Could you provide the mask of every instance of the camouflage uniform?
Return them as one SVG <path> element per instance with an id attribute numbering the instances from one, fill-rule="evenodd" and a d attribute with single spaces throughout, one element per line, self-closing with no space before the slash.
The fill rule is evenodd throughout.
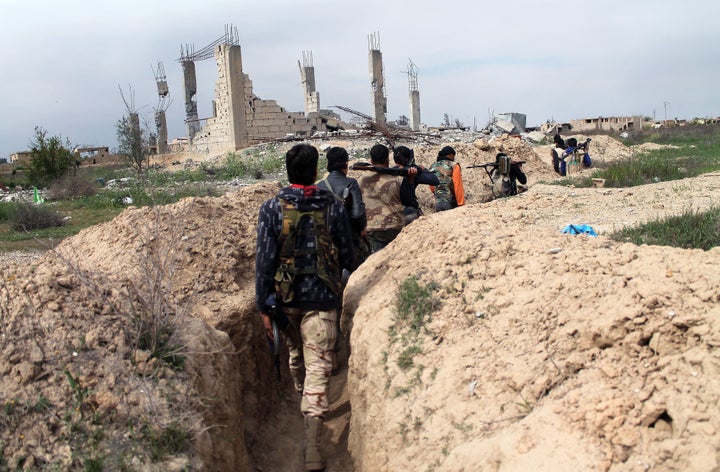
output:
<path id="1" fill-rule="evenodd" d="M 327 388 L 333 365 L 334 347 L 337 336 L 336 320 L 338 311 L 306 310 L 288 308 L 284 310 L 291 324 L 288 329 L 300 334 L 299 338 L 293 335 L 284 336 L 289 352 L 290 371 L 296 391 L 302 393 L 301 410 L 306 415 L 322 417 L 328 411 L 329 405 L 327 394 Z"/>
<path id="2" fill-rule="evenodd" d="M 375 252 L 388 244 L 399 234 L 404 225 L 403 205 L 400 195 L 400 188 L 403 180 L 403 176 L 398 176 L 373 172 L 361 176 L 358 182 L 363 194 L 367 219 L 367 230 L 372 252 Z"/>
<path id="3" fill-rule="evenodd" d="M 296 390 L 303 392 L 301 408 L 306 417 L 323 417 L 328 409 L 327 389 L 332 368 L 333 345 L 337 336 L 335 325 L 339 295 L 321 278 L 317 271 L 308 270 L 295 276 L 292 288 L 294 294 L 293 299 L 280 305 L 291 323 L 283 334 L 290 351 L 290 367 Z M 269 295 L 277 290 L 276 281 L 282 249 L 280 242 L 283 237 L 283 207 L 290 201 L 299 211 L 306 212 L 327 209 L 327 228 L 337 252 L 339 265 L 336 273 L 329 274 L 339 282 L 341 269 L 353 270 L 354 254 L 351 231 L 345 208 L 329 191 L 310 188 L 306 190 L 288 187 L 281 190 L 278 196 L 266 201 L 261 208 L 258 220 L 256 255 L 256 304 L 261 313 L 267 313 L 265 303 Z M 295 257 L 295 264 L 301 264 L 304 269 L 319 257 L 312 251 L 316 244 L 310 235 L 306 241 L 297 235 L 296 247 L 303 249 Z M 316 234 L 316 231 L 302 234 Z"/>
<path id="4" fill-rule="evenodd" d="M 444 159 L 431 164 L 430 171 L 432 172 L 437 176 L 440 182 L 434 189 L 434 193 L 436 201 L 436 211 L 441 211 L 448 210 L 457 206 L 454 196 L 451 189 L 454 162 Z"/>

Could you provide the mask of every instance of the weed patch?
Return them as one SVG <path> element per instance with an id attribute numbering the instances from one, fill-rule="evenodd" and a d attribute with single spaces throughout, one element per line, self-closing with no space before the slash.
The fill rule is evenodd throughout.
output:
<path id="1" fill-rule="evenodd" d="M 410 276 L 399 284 L 396 296 L 394 324 L 390 329 L 390 345 L 397 345 L 395 362 L 402 371 L 408 372 L 417 368 L 417 374 L 408 386 L 395 388 L 398 394 L 409 393 L 411 386 L 417 385 L 421 383 L 419 376 L 423 368 L 415 363 L 415 358 L 423 352 L 422 346 L 423 336 L 428 334 L 427 325 L 431 320 L 432 313 L 439 308 L 440 302 L 432 295 L 437 288 L 436 282 L 422 284 L 417 276 Z M 390 356 L 385 356 L 386 362 Z"/>
<path id="2" fill-rule="evenodd" d="M 169 455 L 184 452 L 188 450 L 190 445 L 190 433 L 177 423 L 172 423 L 158 432 L 145 423 L 141 429 L 142 437 L 146 440 L 150 447 L 149 452 L 150 457 L 153 462 L 158 462 L 163 460 Z"/>
<path id="3" fill-rule="evenodd" d="M 720 245 L 720 207 L 714 207 L 707 211 L 701 212 L 689 210 L 680 215 L 653 221 L 638 227 L 630 228 L 625 228 L 610 235 L 613 240 L 624 242 L 631 242 L 638 245 L 644 244 L 677 247 L 690 249 L 694 248 L 707 250 Z"/>
<path id="4" fill-rule="evenodd" d="M 438 287 L 436 283 L 432 282 L 426 285 L 421 285 L 417 276 L 410 276 L 399 285 L 395 303 L 396 318 L 395 329 L 401 331 L 406 331 L 415 336 L 419 335 L 426 325 L 431 319 L 431 315 L 439 306 L 439 301 L 433 297 L 433 293 Z"/>
<path id="5" fill-rule="evenodd" d="M 53 200 L 71 199 L 78 197 L 85 197 L 95 195 L 98 191 L 99 185 L 86 177 L 76 174 L 74 175 L 66 175 L 52 183 L 48 191 L 48 197 Z"/>

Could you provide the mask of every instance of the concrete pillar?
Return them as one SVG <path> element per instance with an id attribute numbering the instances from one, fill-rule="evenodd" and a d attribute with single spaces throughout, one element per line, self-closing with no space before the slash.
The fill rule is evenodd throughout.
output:
<path id="1" fill-rule="evenodd" d="M 188 132 L 188 140 L 191 142 L 196 133 L 202 128 L 198 120 L 198 111 L 196 98 L 197 88 L 197 82 L 194 62 L 190 61 L 182 61 L 184 90 L 185 92 L 185 98 L 186 120 Z"/>
<path id="2" fill-rule="evenodd" d="M 235 150 L 240 150 L 248 146 L 247 127 L 247 120 L 244 96 L 244 77 L 242 67 L 241 47 L 238 45 L 223 45 L 224 61 L 226 69 L 225 77 L 227 81 L 228 101 L 228 109 L 230 120 L 230 135 L 232 144 Z"/>
<path id="3" fill-rule="evenodd" d="M 415 90 L 410 92 L 409 96 L 410 100 L 410 126 L 413 131 L 419 131 L 421 122 L 420 105 L 419 91 Z"/>
<path id="4" fill-rule="evenodd" d="M 163 154 L 167 153 L 168 149 L 168 137 L 166 117 L 165 111 L 161 110 L 158 110 L 155 115 L 155 119 L 157 134 L 157 154 Z"/>
<path id="5" fill-rule="evenodd" d="M 319 95 L 316 89 L 314 71 L 314 67 L 302 67 L 302 78 L 304 86 L 305 108 L 306 114 L 314 113 L 318 113 L 320 108 L 319 99 Z"/>
<path id="6" fill-rule="evenodd" d="M 305 104 L 305 111 L 306 115 L 313 113 L 319 113 L 320 109 L 319 95 L 316 90 L 316 86 L 312 53 L 311 51 L 302 51 L 302 63 L 298 60 L 298 65 L 300 69 L 301 79 L 303 84 Z"/>
<path id="7" fill-rule="evenodd" d="M 372 88 L 372 97 L 375 123 L 382 126 L 386 125 L 387 103 L 384 91 L 384 77 L 381 51 L 377 49 L 370 49 L 369 54 L 369 63 Z"/>

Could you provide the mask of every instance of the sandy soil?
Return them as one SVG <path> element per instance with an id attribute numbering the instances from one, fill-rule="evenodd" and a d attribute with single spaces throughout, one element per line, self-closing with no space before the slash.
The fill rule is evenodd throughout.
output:
<path id="1" fill-rule="evenodd" d="M 720 204 L 720 174 L 626 189 L 578 189 L 543 184 L 555 178 L 549 163 L 549 146 L 532 147 L 515 139 L 416 146 L 417 161 L 428 166 L 442 145 L 453 144 L 463 165 L 489 162 L 501 150 L 526 161 L 530 190 L 516 197 L 488 202 L 487 178 L 481 169 L 465 169 L 469 206 L 433 215 L 427 188 L 417 191 L 428 214 L 405 229 L 394 243 L 371 258 L 350 278 L 342 317 L 351 350 L 345 369 L 331 380 L 332 409 L 324 436 L 329 471 L 466 470 L 717 470 L 720 466 L 720 371 L 719 250 L 703 251 L 616 243 L 606 236 L 612 229 Z M 259 205 L 281 187 L 276 181 L 236 189 L 222 197 L 192 198 L 160 208 L 130 208 L 110 222 L 86 230 L 32 261 L 3 260 L 0 290 L 0 399 L 5 407 L 0 417 L 0 464 L 10 469 L 75 470 L 100 457 L 106 470 L 300 470 L 302 422 L 284 364 L 278 383 L 253 303 L 255 222 Z M 409 341 L 392 341 L 397 285 L 412 275 L 431 288 L 438 307 L 414 346 L 411 366 L 397 364 Z M 138 342 L 138 316 L 143 313 L 164 313 L 160 320 L 174 334 L 168 341 L 186 361 L 180 369 L 156 358 L 149 347 Z M 596 165 L 634 152 L 611 138 L 594 136 L 591 151 Z M 190 446 L 159 455 L 150 453 L 163 432 L 178 430 L 189 433 Z M 561 229 L 571 223 L 592 225 L 599 237 L 563 235 Z M 373 143 L 353 142 L 347 146 L 361 152 Z"/>

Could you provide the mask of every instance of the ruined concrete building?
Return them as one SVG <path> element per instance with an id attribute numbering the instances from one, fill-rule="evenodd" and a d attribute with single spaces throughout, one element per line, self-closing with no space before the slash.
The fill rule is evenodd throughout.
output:
<path id="1" fill-rule="evenodd" d="M 248 146 L 275 139 L 285 138 L 289 135 L 296 136 L 311 135 L 316 132 L 335 130 L 341 125 L 337 116 L 320 112 L 319 96 L 315 90 L 314 71 L 310 54 L 301 70 L 305 86 L 306 112 L 288 112 L 274 100 L 263 100 L 253 93 L 252 82 L 242 67 L 241 49 L 236 28 L 227 27 L 225 35 L 197 52 L 191 47 L 184 48 L 179 61 L 183 68 L 186 118 L 189 150 L 200 153 L 219 153 L 239 150 Z M 212 117 L 199 118 L 196 100 L 197 86 L 194 62 L 210 58 L 214 56 L 218 71 Z"/>
<path id="2" fill-rule="evenodd" d="M 640 116 L 627 116 L 625 117 L 609 117 L 587 118 L 573 120 L 564 123 L 548 122 L 541 126 L 542 131 L 548 133 L 559 133 L 563 134 L 572 132 L 576 133 L 599 130 L 606 131 L 614 131 L 618 132 L 638 130 L 642 130 L 646 121 Z"/>

